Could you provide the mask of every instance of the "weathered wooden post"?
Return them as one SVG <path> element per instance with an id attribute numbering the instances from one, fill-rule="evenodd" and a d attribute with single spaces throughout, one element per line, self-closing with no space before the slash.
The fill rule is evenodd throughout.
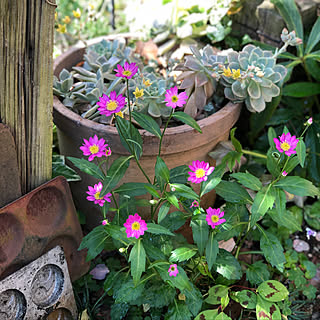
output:
<path id="1" fill-rule="evenodd" d="M 23 195 L 51 178 L 52 152 L 52 104 L 53 96 L 52 92 L 53 72 L 52 68 L 53 64 L 52 54 L 53 46 L 55 0 L 0 0 L 0 118 L 10 129 L 16 142 L 18 165 L 21 177 L 21 187 Z"/>

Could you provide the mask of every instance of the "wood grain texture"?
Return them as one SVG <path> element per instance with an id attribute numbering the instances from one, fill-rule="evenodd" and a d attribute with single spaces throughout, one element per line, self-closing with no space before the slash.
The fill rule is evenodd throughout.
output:
<path id="1" fill-rule="evenodd" d="M 52 102 L 53 62 L 52 58 L 54 25 L 55 0 L 50 0 L 50 4 L 45 0 L 0 0 L 0 118 L 10 129 L 14 137 L 17 150 L 18 165 L 21 177 L 22 194 L 28 192 L 51 178 L 52 146 Z"/>

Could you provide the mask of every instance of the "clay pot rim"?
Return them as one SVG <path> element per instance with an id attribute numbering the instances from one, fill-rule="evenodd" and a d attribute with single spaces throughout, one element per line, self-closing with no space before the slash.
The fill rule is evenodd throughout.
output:
<path id="1" fill-rule="evenodd" d="M 90 129 L 94 126 L 95 129 L 103 133 L 113 134 L 118 134 L 116 127 L 95 122 L 91 120 L 83 118 L 78 114 L 69 109 L 60 101 L 58 97 L 53 96 L 53 108 L 59 113 L 70 119 L 71 121 L 84 127 Z M 228 103 L 215 113 L 206 118 L 197 121 L 197 123 L 201 129 L 205 127 L 210 126 L 216 122 L 221 121 L 231 113 L 240 108 L 242 104 L 240 103 L 235 104 L 230 101 Z M 84 55 L 85 47 L 83 46 L 73 46 L 55 59 L 53 67 L 55 75 L 58 68 L 58 71 L 64 62 L 76 57 L 80 54 Z M 169 137 L 174 135 L 188 133 L 196 130 L 188 125 L 184 124 L 174 127 L 170 127 L 166 129 L 166 133 L 165 135 Z M 112 40 L 123 37 L 128 37 L 127 33 L 123 35 L 120 34 L 116 35 L 111 35 L 104 37 L 99 37 L 91 40 L 89 45 L 99 42 L 103 39 Z M 139 133 L 143 136 L 155 137 L 153 134 L 143 129 L 139 129 Z M 64 67 L 68 69 L 71 69 L 73 65 Z M 179 108 L 175 110 L 179 111 Z"/>

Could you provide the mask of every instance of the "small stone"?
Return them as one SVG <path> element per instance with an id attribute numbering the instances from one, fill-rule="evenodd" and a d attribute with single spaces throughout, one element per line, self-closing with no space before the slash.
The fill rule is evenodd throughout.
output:
<path id="1" fill-rule="evenodd" d="M 315 237 L 317 241 L 320 241 L 320 232 L 317 232 L 316 236 Z"/>
<path id="2" fill-rule="evenodd" d="M 293 248 L 298 252 L 309 251 L 310 249 L 310 247 L 308 243 L 304 241 L 299 239 L 295 239 L 293 242 Z"/>
<path id="3" fill-rule="evenodd" d="M 90 275 L 91 274 L 93 279 L 100 280 L 104 280 L 106 276 L 110 271 L 109 270 L 105 264 L 98 264 L 97 266 L 90 271 Z"/>

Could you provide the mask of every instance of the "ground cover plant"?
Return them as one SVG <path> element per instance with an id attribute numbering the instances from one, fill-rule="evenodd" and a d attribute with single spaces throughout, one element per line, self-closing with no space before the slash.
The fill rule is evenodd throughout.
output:
<path id="1" fill-rule="evenodd" d="M 173 116 L 201 133 L 201 129 L 193 118 L 176 110 L 186 104 L 188 95 L 174 87 L 166 90 L 165 102 L 170 114 L 162 131 L 157 123 L 148 115 L 131 110 L 130 101 L 120 94 L 111 93 L 100 98 L 98 104 L 100 112 L 114 115 L 117 129 L 124 147 L 130 152 L 130 156 L 120 157 L 108 166 L 108 158 L 112 151 L 103 139 L 96 136 L 85 139 L 80 147 L 86 159 L 69 158 L 73 164 L 101 181 L 93 186 L 88 186 L 87 199 L 101 207 L 103 216 L 101 223 L 83 239 L 80 249 L 88 248 L 88 260 L 96 258 L 104 249 L 116 249 L 121 255 L 120 265 L 110 272 L 103 284 L 104 295 L 112 296 L 111 319 L 236 319 L 241 315 L 244 319 L 253 315 L 257 319 L 281 319 L 281 316 L 290 317 L 291 307 L 290 292 L 299 291 L 310 299 L 315 298 L 315 287 L 302 285 L 315 273 L 315 266 L 302 255 L 296 256 L 289 241 L 285 241 L 287 234 L 302 228 L 294 213 L 287 208 L 287 194 L 314 197 L 320 195 L 319 190 L 309 180 L 291 174 L 297 166 L 304 167 L 306 155 L 304 136 L 312 125 L 312 117 L 305 122 L 305 126 L 298 136 L 291 134 L 285 126 L 280 136 L 270 127 L 268 133 L 269 146 L 265 155 L 267 180 L 250 173 L 233 171 L 234 164 L 245 152 L 232 129 L 231 136 L 234 150 L 226 155 L 220 165 L 214 167 L 203 161 L 194 160 L 190 165 L 169 169 L 161 157 L 161 146 L 168 123 Z M 144 129 L 159 137 L 159 150 L 155 165 L 155 174 L 150 178 L 138 163 L 142 153 L 142 140 L 137 129 L 132 122 L 132 118 Z M 131 161 L 136 162 L 146 179 L 145 183 L 129 182 L 116 187 L 124 175 Z M 124 63 L 115 69 L 116 76 L 124 82 L 129 95 L 129 81 L 137 71 L 136 63 Z M 201 197 L 214 189 L 220 197 L 220 206 L 201 208 Z M 177 230 L 184 225 L 188 225 L 194 241 L 190 244 Z M 219 241 L 227 241 L 234 238 L 238 244 L 228 251 L 219 247 Z M 151 214 L 147 217 L 140 216 L 137 206 L 148 206 Z M 252 251 L 244 248 L 247 239 L 252 239 L 255 246 Z M 121 110 L 128 103 L 128 119 L 123 118 Z M 111 222 L 105 217 L 108 211 L 114 211 L 114 217 Z M 149 193 L 151 200 L 135 198 Z M 200 183 L 200 192 L 196 193 L 192 187 Z M 250 254 L 251 263 L 247 263 L 242 257 Z M 289 288 L 282 283 L 294 278 Z"/>

